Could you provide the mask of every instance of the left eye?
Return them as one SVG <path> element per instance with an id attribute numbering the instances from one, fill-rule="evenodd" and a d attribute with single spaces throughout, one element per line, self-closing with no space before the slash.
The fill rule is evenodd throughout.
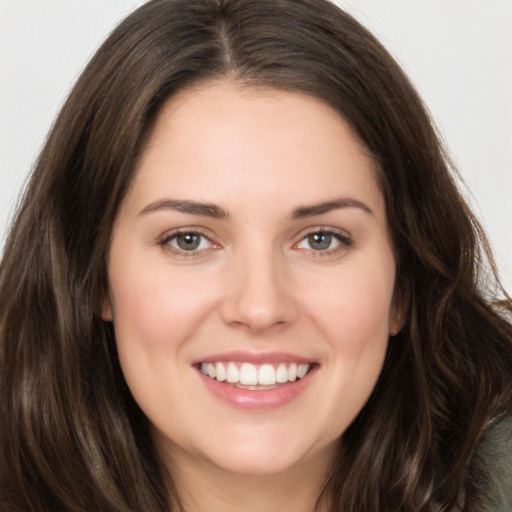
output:
<path id="1" fill-rule="evenodd" d="M 341 245 L 349 245 L 349 241 L 340 235 L 333 233 L 320 231 L 320 232 L 311 233 L 306 236 L 297 244 L 297 248 L 302 249 L 307 249 L 315 251 L 326 251 L 334 249 Z"/>
<path id="2" fill-rule="evenodd" d="M 181 233 L 176 233 L 165 239 L 164 243 L 176 249 L 188 252 L 211 248 L 212 242 L 207 237 L 199 233 L 193 232 L 183 232 Z"/>

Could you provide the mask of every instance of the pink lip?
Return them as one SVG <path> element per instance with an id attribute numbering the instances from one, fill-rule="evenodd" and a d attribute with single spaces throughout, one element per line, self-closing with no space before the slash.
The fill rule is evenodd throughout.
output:
<path id="1" fill-rule="evenodd" d="M 281 407 L 289 403 L 303 393 L 307 388 L 314 377 L 319 366 L 315 364 L 305 377 L 294 382 L 289 382 L 285 384 L 280 384 L 275 388 L 271 389 L 255 390 L 241 389 L 225 382 L 220 382 L 203 374 L 197 368 L 197 373 L 208 391 L 212 393 L 216 398 L 233 407 L 239 409 L 251 411 L 267 411 Z"/>
<path id="2" fill-rule="evenodd" d="M 254 364 L 262 364 L 267 363 L 274 364 L 290 362 L 294 362 L 299 364 L 304 363 L 313 363 L 314 361 L 290 353 L 280 352 L 271 352 L 267 353 L 263 352 L 233 351 L 232 352 L 220 353 L 204 357 L 193 362 L 192 364 L 195 365 L 202 363 L 229 362 L 248 362 Z"/>

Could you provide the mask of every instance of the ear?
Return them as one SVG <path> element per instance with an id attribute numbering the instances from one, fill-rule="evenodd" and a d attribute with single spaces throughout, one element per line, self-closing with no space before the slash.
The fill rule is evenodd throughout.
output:
<path id="1" fill-rule="evenodd" d="M 394 311 L 390 317 L 389 328 L 389 335 L 394 336 L 399 333 L 403 326 L 405 321 L 401 311 L 396 307 L 397 311 Z"/>
<path id="2" fill-rule="evenodd" d="M 105 291 L 101 300 L 101 316 L 102 320 L 109 322 L 113 321 L 113 314 L 112 301 L 108 292 L 109 291 Z"/>
<path id="3" fill-rule="evenodd" d="M 409 298 L 408 288 L 404 283 L 400 284 L 397 283 L 392 301 L 392 304 L 390 309 L 389 326 L 389 335 L 394 336 L 400 332 L 404 325 L 406 320 L 408 309 L 408 296 Z"/>
<path id="4" fill-rule="evenodd" d="M 102 305 L 101 316 L 102 320 L 110 322 L 113 321 L 113 317 L 112 308 L 109 300 L 107 304 Z"/>

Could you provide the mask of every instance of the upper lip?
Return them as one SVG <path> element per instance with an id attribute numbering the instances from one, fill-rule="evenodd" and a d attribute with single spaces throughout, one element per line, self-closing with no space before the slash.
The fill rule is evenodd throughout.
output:
<path id="1" fill-rule="evenodd" d="M 311 358 L 307 358 L 290 353 L 284 352 L 265 352 L 243 351 L 233 351 L 221 353 L 213 354 L 196 360 L 192 363 L 195 365 L 202 363 L 229 362 L 246 362 L 254 364 L 260 364 L 269 363 L 273 364 L 290 362 L 288 363 L 311 363 L 315 362 Z"/>

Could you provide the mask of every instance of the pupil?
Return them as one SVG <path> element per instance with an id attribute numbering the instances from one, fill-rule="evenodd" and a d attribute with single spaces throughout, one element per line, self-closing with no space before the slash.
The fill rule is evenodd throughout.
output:
<path id="1" fill-rule="evenodd" d="M 308 236 L 308 240 L 310 247 L 316 250 L 324 250 L 329 248 L 331 244 L 332 236 L 324 233 L 316 233 Z"/>
<path id="2" fill-rule="evenodd" d="M 180 248 L 187 251 L 194 250 L 198 248 L 200 244 L 200 235 L 190 233 L 188 234 L 182 234 L 177 237 L 177 243 Z"/>

